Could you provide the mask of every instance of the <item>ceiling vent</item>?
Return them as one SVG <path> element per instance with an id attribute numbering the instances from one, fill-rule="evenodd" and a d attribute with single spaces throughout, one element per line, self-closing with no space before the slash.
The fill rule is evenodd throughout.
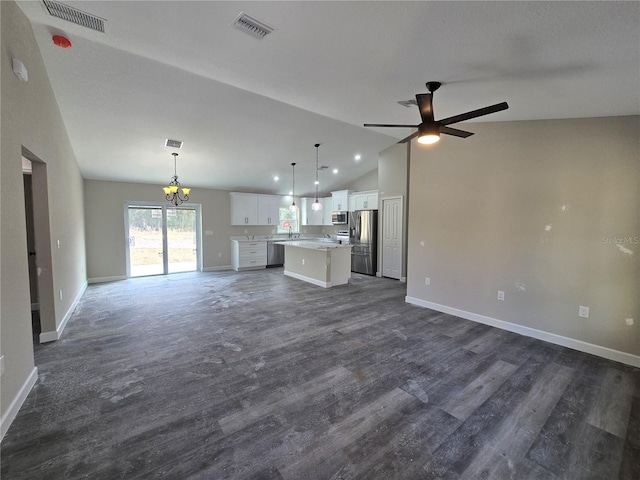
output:
<path id="1" fill-rule="evenodd" d="M 412 100 L 406 100 L 398 101 L 397 103 L 405 107 L 410 108 L 408 107 L 418 106 L 417 101 L 414 99 L 410 99 Z"/>
<path id="2" fill-rule="evenodd" d="M 323 171 L 329 169 L 329 166 L 323 165 L 319 167 L 318 168 L 319 171 Z"/>
<path id="3" fill-rule="evenodd" d="M 55 1 L 47 0 L 43 0 L 43 2 L 50 14 L 50 15 L 102 33 L 105 33 L 105 20 L 96 16 L 86 13 L 74 8 Z"/>
<path id="4" fill-rule="evenodd" d="M 230 25 L 258 39 L 262 39 L 267 35 L 274 31 L 274 28 L 263 22 L 252 17 L 244 12 L 240 12 Z"/>
<path id="5" fill-rule="evenodd" d="M 166 139 L 165 146 L 168 147 L 176 148 L 181 149 L 183 144 L 183 142 L 178 140 Z"/>

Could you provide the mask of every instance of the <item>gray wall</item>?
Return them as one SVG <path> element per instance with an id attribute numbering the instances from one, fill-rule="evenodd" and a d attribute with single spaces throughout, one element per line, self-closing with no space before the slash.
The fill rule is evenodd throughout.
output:
<path id="1" fill-rule="evenodd" d="M 378 169 L 374 169 L 367 173 L 350 182 L 343 187 L 335 190 L 348 190 L 356 192 L 358 191 L 377 190 L 378 188 Z"/>
<path id="2" fill-rule="evenodd" d="M 126 201 L 164 202 L 164 196 L 160 185 L 139 184 L 93 180 L 85 180 L 84 185 L 87 250 L 87 273 L 90 281 L 98 281 L 125 277 L 126 272 L 125 205 Z M 202 223 L 203 270 L 231 267 L 230 237 L 242 235 L 270 235 L 275 233 L 275 227 L 263 226 L 230 226 L 230 196 L 228 191 L 198 188 L 194 188 L 190 193 L 191 203 L 201 205 Z M 307 226 L 301 228 L 301 232 L 310 234 L 334 231 L 334 227 Z M 291 200 L 283 196 L 283 206 L 288 206 Z M 206 235 L 206 231 L 211 231 L 213 235 Z"/>
<path id="3" fill-rule="evenodd" d="M 408 211 L 409 207 L 408 203 L 409 151 L 410 153 L 409 144 L 395 144 L 390 147 L 379 154 L 378 173 L 379 197 L 379 236 L 378 261 L 378 270 L 382 272 L 382 225 L 384 221 L 382 206 L 382 199 L 386 197 L 402 197 L 403 201 L 403 239 L 402 266 L 401 277 L 406 278 L 407 272 L 406 268 L 407 260 L 407 247 Z"/>
<path id="4" fill-rule="evenodd" d="M 640 117 L 625 117 L 494 123 L 474 123 L 468 127 L 477 134 L 465 140 L 448 137 L 430 148 L 412 144 L 411 156 L 408 271 L 407 297 L 503 321 L 636 356 L 640 355 L 640 188 Z M 578 318 L 578 305 L 590 306 L 590 319 Z M 505 302 L 497 301 L 497 290 L 505 290 Z M 628 326 L 625 317 L 633 317 L 635 324 Z M 431 277 L 431 286 L 425 286 L 425 277 Z"/>
<path id="5" fill-rule="evenodd" d="M 23 153 L 31 159 L 42 160 L 48 180 L 48 191 L 50 242 L 37 255 L 50 255 L 51 290 L 57 293 L 51 300 L 53 321 L 42 328 L 56 329 L 62 322 L 86 284 L 82 179 L 29 22 L 14 2 L 2 1 L 0 5 L 1 11 L 2 58 L 1 73 L 1 230 L 2 260 L 1 279 L 0 354 L 4 356 L 5 372 L 1 379 L 1 394 L 0 401 L 4 430 L 14 401 L 19 402 L 35 372 L 33 358 L 24 195 L 21 158 Z M 29 82 L 22 82 L 12 72 L 12 57 L 20 59 L 29 70 Z M 58 296 L 59 289 L 64 291 L 63 301 Z M 39 193 L 34 182 L 34 195 Z"/>

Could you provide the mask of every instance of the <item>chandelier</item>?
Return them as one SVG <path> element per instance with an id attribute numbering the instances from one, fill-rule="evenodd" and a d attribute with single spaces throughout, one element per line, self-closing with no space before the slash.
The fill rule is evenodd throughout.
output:
<path id="1" fill-rule="evenodd" d="M 319 183 L 318 174 L 318 151 L 320 144 L 315 144 L 316 152 L 316 158 L 315 181 L 315 201 L 312 205 L 311 207 L 313 211 L 318 211 L 322 210 L 322 203 L 319 202 L 318 197 L 318 187 Z"/>
<path id="2" fill-rule="evenodd" d="M 175 206 L 182 204 L 184 202 L 189 200 L 189 195 L 191 188 L 181 187 L 178 179 L 176 165 L 176 160 L 179 153 L 171 153 L 174 157 L 174 174 L 168 186 L 162 188 L 166 196 L 166 200 Z"/>

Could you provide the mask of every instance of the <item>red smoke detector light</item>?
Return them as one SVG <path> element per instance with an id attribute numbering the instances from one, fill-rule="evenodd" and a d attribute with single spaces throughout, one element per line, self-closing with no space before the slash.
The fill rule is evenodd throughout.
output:
<path id="1" fill-rule="evenodd" d="M 73 45 L 72 44 L 70 40 L 63 36 L 58 35 L 54 35 L 52 38 L 54 44 L 59 47 L 64 48 L 69 48 Z"/>

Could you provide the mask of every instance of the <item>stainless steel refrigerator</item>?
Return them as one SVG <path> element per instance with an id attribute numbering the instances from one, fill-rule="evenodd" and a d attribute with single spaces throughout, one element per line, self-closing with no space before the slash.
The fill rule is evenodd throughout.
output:
<path id="1" fill-rule="evenodd" d="M 351 271 L 371 275 L 376 275 L 377 259 L 377 230 L 378 210 L 360 210 L 349 213 L 349 227 L 350 237 L 349 241 L 352 247 L 351 254 Z"/>

